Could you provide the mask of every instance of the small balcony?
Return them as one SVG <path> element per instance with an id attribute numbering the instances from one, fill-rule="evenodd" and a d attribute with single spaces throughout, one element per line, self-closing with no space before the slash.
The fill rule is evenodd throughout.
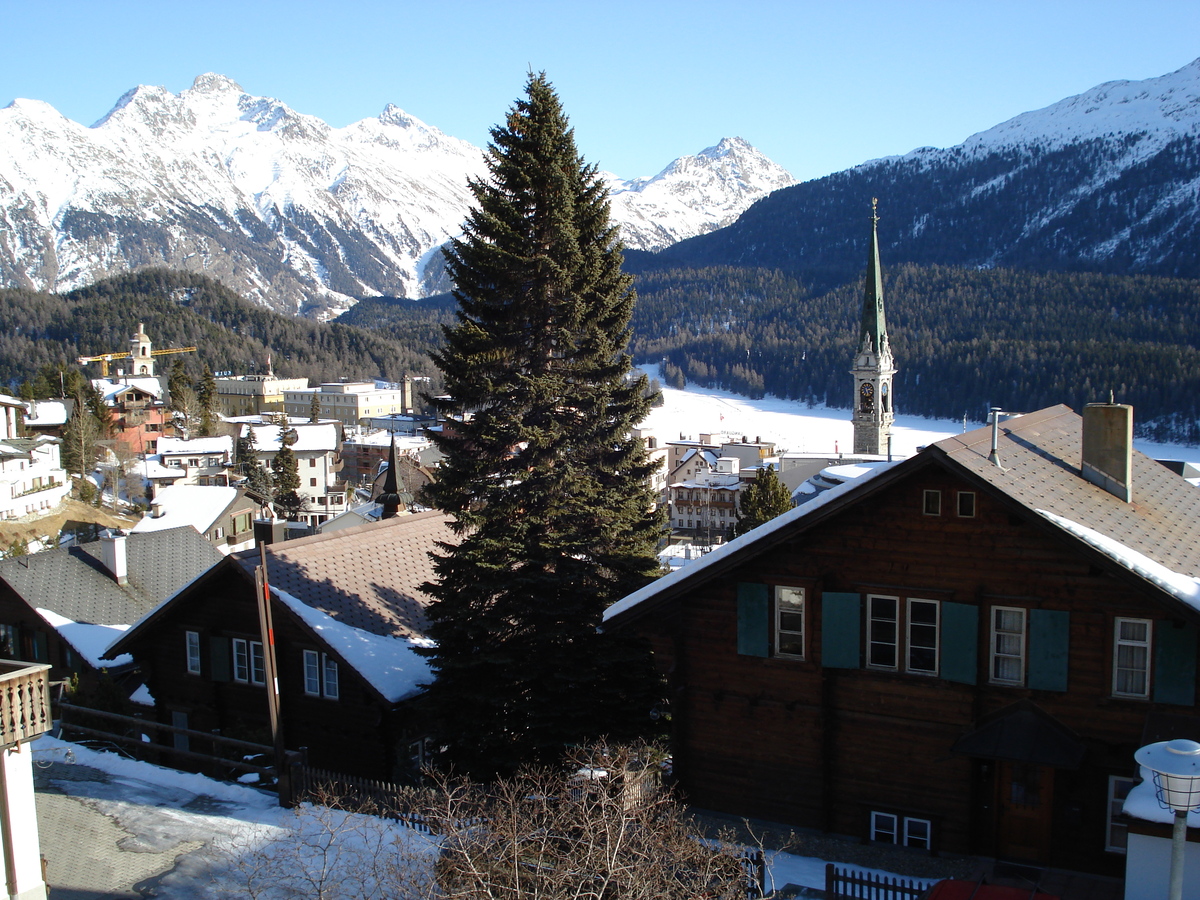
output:
<path id="1" fill-rule="evenodd" d="M 0 749 L 6 749 L 35 738 L 53 728 L 50 710 L 48 676 L 51 666 L 44 664 L 0 660 Z"/>

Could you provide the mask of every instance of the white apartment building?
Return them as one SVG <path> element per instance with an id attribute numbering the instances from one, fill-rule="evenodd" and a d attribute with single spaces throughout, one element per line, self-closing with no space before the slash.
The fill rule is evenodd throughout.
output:
<path id="1" fill-rule="evenodd" d="M 160 464 L 168 470 L 181 472 L 183 476 L 174 483 L 203 486 L 230 486 L 230 469 L 233 459 L 233 437 L 226 435 L 215 437 L 200 437 L 188 439 L 166 437 L 159 439 L 157 446 Z"/>
<path id="2" fill-rule="evenodd" d="M 56 506 L 70 490 L 69 479 L 60 462 L 60 439 L 42 435 L 30 438 L 10 438 L 0 442 L 0 519 L 14 519 L 48 510 Z"/>
<path id="3" fill-rule="evenodd" d="M 298 423 L 289 426 L 246 424 L 242 426 L 242 436 L 253 431 L 258 461 L 265 467 L 269 467 L 282 446 L 282 437 L 286 430 L 293 430 L 297 437 L 290 447 L 296 458 L 300 484 L 297 492 L 307 501 L 308 509 L 303 518 L 314 527 L 347 509 L 347 492 L 339 482 L 342 465 L 339 453 L 339 426 L 333 423 L 306 424 Z"/>
<path id="4" fill-rule="evenodd" d="M 325 383 L 316 388 L 284 391 L 284 411 L 292 422 L 305 421 L 311 416 L 313 395 L 316 395 L 320 408 L 320 418 L 335 419 L 346 425 L 362 425 L 372 418 L 410 413 L 412 409 L 411 380 L 400 385 L 386 388 L 379 388 L 372 382 Z"/>

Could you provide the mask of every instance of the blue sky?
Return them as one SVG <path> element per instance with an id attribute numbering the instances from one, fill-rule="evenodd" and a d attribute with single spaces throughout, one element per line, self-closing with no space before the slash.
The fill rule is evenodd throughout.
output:
<path id="1" fill-rule="evenodd" d="M 625 178 L 653 174 L 676 157 L 698 151 L 726 136 L 742 136 L 800 178 L 811 178 L 924 145 L 951 146 L 980 130 L 1110 80 L 1147 78 L 1171 72 L 1200 56 L 1200 3 L 1190 0 L 992 2 L 988 0 L 857 2 L 666 0 L 572 0 L 329 2 L 250 0 L 177 3 L 101 0 L 37 3 L 1 0 L 0 106 L 17 97 L 45 100 L 73 120 L 90 125 L 136 84 L 158 84 L 178 93 L 203 71 L 225 73 L 251 94 L 270 96 L 337 126 L 378 114 L 389 102 L 452 135 L 481 144 L 522 89 L 527 70 L 545 70 L 562 97 L 584 157 Z"/>

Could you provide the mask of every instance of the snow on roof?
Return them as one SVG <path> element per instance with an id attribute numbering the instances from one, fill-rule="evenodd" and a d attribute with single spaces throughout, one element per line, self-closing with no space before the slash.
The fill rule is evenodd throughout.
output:
<path id="1" fill-rule="evenodd" d="M 162 399 L 163 395 L 162 383 L 155 377 L 130 377 L 118 380 L 108 379 L 93 379 L 92 383 L 95 389 L 99 392 L 106 403 L 129 388 L 140 390 L 158 399 Z"/>
<path id="2" fill-rule="evenodd" d="M 161 464 L 160 457 L 155 455 L 147 457 L 138 464 L 138 469 L 143 476 L 148 479 L 162 478 L 179 479 L 185 478 L 187 474 L 184 469 L 177 467 L 168 467 Z"/>
<path id="3" fill-rule="evenodd" d="M 166 437 L 158 439 L 157 448 L 160 456 L 167 454 L 187 455 L 192 454 L 233 453 L 233 439 L 230 435 L 212 437 L 198 437 L 185 440 L 180 438 Z"/>
<path id="4" fill-rule="evenodd" d="M 405 434 L 392 434 L 385 430 L 381 430 L 366 434 L 361 434 L 347 438 L 346 444 L 387 447 L 390 438 L 394 438 L 398 452 L 410 449 L 419 450 L 431 445 L 431 441 L 423 436 L 416 436 Z"/>
<path id="5" fill-rule="evenodd" d="M 373 634 L 337 621 L 326 614 L 308 605 L 287 592 L 272 585 L 271 591 L 390 702 L 395 703 L 417 693 L 432 678 L 428 662 L 416 654 L 414 647 L 432 647 L 434 643 L 427 639 L 397 637 Z"/>
<path id="6" fill-rule="evenodd" d="M 127 625 L 107 625 L 75 622 L 48 609 L 37 608 L 38 614 L 59 633 L 62 638 L 94 668 L 116 667 L 132 663 L 134 658 L 128 654 L 123 654 L 112 660 L 100 661 L 106 648 L 130 627 Z"/>
<path id="7" fill-rule="evenodd" d="M 1037 512 L 1047 519 L 1106 555 L 1121 565 L 1196 609 L 1200 611 L 1200 583 L 1195 578 L 1176 572 L 1140 553 L 1105 535 L 1048 511 L 1038 508 Z"/>
<path id="8" fill-rule="evenodd" d="M 861 485 L 887 470 L 891 466 L 885 465 L 866 472 L 859 477 L 825 491 L 813 500 L 782 514 L 707 554 L 701 559 L 685 567 L 663 576 L 611 605 L 604 613 L 604 621 L 629 609 L 685 578 L 691 578 L 698 572 L 768 535 L 788 526 L 838 498 L 848 491 Z"/>
<path id="9" fill-rule="evenodd" d="M 206 533 L 221 515 L 234 501 L 237 496 L 237 489 L 232 487 L 185 485 L 174 485 L 160 490 L 153 504 L 161 508 L 161 514 L 157 517 L 147 514 L 130 530 L 135 533 L 149 532 L 190 525 L 202 534 Z"/>
<path id="10" fill-rule="evenodd" d="M 297 424 L 288 426 L 297 433 L 297 441 L 291 446 L 294 452 L 314 451 L 319 452 L 336 450 L 338 445 L 337 427 L 333 424 Z M 281 436 L 286 428 L 278 425 L 244 425 L 242 431 L 244 437 L 248 431 L 253 430 L 257 450 L 261 452 L 277 452 L 281 447 Z"/>
<path id="11" fill-rule="evenodd" d="M 25 420 L 27 425 L 37 427 L 44 427 L 65 424 L 68 418 L 67 404 L 61 400 L 40 400 L 29 404 L 32 408 L 32 414 L 27 414 Z"/>

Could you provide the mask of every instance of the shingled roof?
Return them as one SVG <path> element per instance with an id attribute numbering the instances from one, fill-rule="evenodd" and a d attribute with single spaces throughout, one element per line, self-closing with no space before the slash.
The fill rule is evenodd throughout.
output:
<path id="1" fill-rule="evenodd" d="M 423 639 L 427 624 L 424 610 L 431 599 L 419 589 L 422 584 L 433 579 L 434 572 L 429 553 L 439 541 L 455 544 L 459 540 L 448 527 L 452 517 L 437 511 L 428 511 L 267 546 L 268 579 L 273 590 L 281 591 L 343 624 L 375 635 Z M 251 576 L 260 559 L 258 550 L 234 554 L 231 558 Z"/>
<path id="2" fill-rule="evenodd" d="M 1133 453 L 1132 502 L 1127 503 L 1086 479 L 1081 475 L 1082 419 L 1068 407 L 1059 405 L 1015 418 L 1000 425 L 997 446 L 998 466 L 990 462 L 991 432 L 990 426 L 941 440 L 925 451 L 939 454 L 1002 491 L 1013 500 L 1031 510 L 1051 513 L 1101 534 L 1175 572 L 1190 576 L 1200 576 L 1200 490 L 1160 463 L 1134 449 Z"/>
<path id="3" fill-rule="evenodd" d="M 1200 576 L 1200 491 L 1170 469 L 1136 450 L 1132 454 L 1132 502 L 1126 502 L 1081 475 L 1083 419 L 1063 404 L 1009 419 L 997 429 L 997 464 L 991 460 L 991 426 L 943 439 L 903 462 L 888 464 L 838 486 L 616 602 L 605 613 L 605 622 L 639 613 L 767 550 L 921 467 L 940 464 L 988 488 L 1028 514 L 1032 514 L 1067 535 L 1200 611 L 1200 586 L 1191 580 Z"/>
<path id="4" fill-rule="evenodd" d="M 126 540 L 128 582 L 119 586 L 102 561 L 101 541 L 96 541 L 67 548 L 50 550 L 0 561 L 0 577 L 33 608 L 46 609 L 74 622 L 114 625 L 134 623 L 161 602 L 221 560 L 223 555 L 192 527 L 183 527 L 149 533 L 127 535 Z"/>

